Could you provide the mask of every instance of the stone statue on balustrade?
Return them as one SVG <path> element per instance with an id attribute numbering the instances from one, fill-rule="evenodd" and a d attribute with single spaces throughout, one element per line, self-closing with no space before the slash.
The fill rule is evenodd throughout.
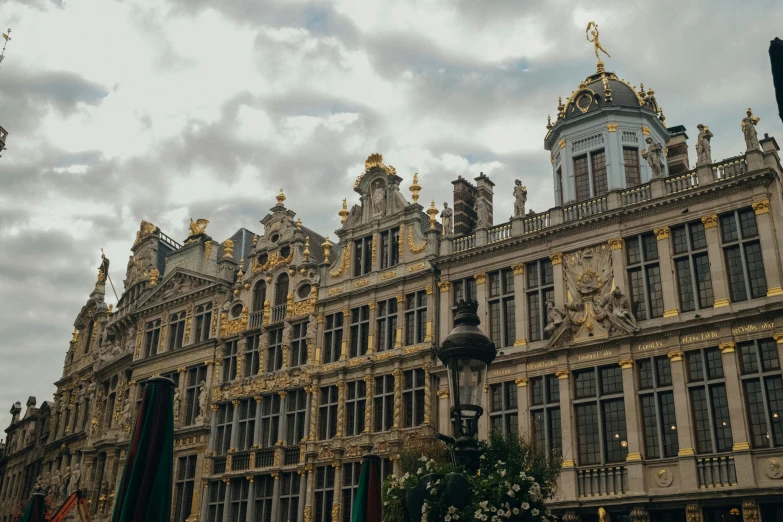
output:
<path id="1" fill-rule="evenodd" d="M 62 475 L 62 479 L 59 485 L 57 497 L 60 500 L 64 500 L 66 497 L 69 485 L 71 474 L 70 466 L 67 466 L 64 471 Z"/>
<path id="2" fill-rule="evenodd" d="M 312 346 L 315 346 L 317 334 L 317 322 L 315 314 L 310 314 L 308 318 L 308 322 L 306 332 L 305 339 L 308 344 Z"/>
<path id="3" fill-rule="evenodd" d="M 130 402 L 128 398 L 125 398 L 121 412 L 120 421 L 120 426 L 126 430 L 130 430 L 131 425 L 130 424 Z"/>
<path id="4" fill-rule="evenodd" d="M 372 196 L 372 216 L 382 216 L 385 214 L 386 206 L 386 195 L 385 186 L 379 181 L 377 181 L 373 189 Z"/>
<path id="5" fill-rule="evenodd" d="M 444 208 L 441 213 L 443 237 L 451 237 L 453 234 L 453 209 L 449 208 L 448 203 L 444 201 Z"/>
<path id="6" fill-rule="evenodd" d="M 742 119 L 741 126 L 744 136 L 746 144 L 746 148 L 748 151 L 753 150 L 759 150 L 760 146 L 757 135 L 756 126 L 760 119 L 759 117 L 753 116 L 751 108 L 748 108 L 746 117 Z"/>
<path id="7" fill-rule="evenodd" d="M 73 494 L 78 488 L 81 477 L 81 473 L 80 464 L 77 462 L 74 466 L 73 470 L 70 477 L 68 488 L 68 495 Z"/>
<path id="8" fill-rule="evenodd" d="M 711 140 L 713 134 L 708 127 L 700 123 L 697 127 L 699 131 L 696 144 L 697 158 L 697 166 L 712 164 L 711 151 Z"/>
<path id="9" fill-rule="evenodd" d="M 486 198 L 481 194 L 476 200 L 474 209 L 476 213 L 476 228 L 481 229 L 486 228 L 490 226 L 489 221 L 489 204 Z"/>
<path id="10" fill-rule="evenodd" d="M 136 339 L 136 330 L 135 326 L 131 325 L 126 333 L 125 342 L 125 353 L 132 353 L 134 350 L 134 346 Z"/>
<path id="11" fill-rule="evenodd" d="M 49 494 L 54 497 L 57 498 L 61 483 L 62 482 L 60 474 L 58 469 L 52 476 L 49 489 Z"/>
<path id="12" fill-rule="evenodd" d="M 525 186 L 522 186 L 521 181 L 517 179 L 515 182 L 515 187 L 513 193 L 515 199 L 514 204 L 514 217 L 524 217 L 525 213 L 525 208 L 527 197 L 527 190 Z"/>
<path id="13" fill-rule="evenodd" d="M 565 311 L 555 306 L 554 302 L 551 300 L 547 300 L 547 316 L 548 318 L 547 325 L 544 330 L 544 337 L 547 339 L 558 329 L 563 322 L 566 316 Z"/>
<path id="14" fill-rule="evenodd" d="M 654 142 L 651 137 L 647 137 L 645 141 L 648 145 L 648 149 L 642 152 L 642 156 L 647 160 L 652 172 L 652 179 L 657 179 L 663 177 L 665 168 L 663 158 L 664 152 L 662 144 Z"/>
<path id="15" fill-rule="evenodd" d="M 283 343 L 289 346 L 292 338 L 291 333 L 292 335 L 292 326 L 290 322 L 285 320 L 284 324 L 283 331 L 282 335 Z"/>
<path id="16" fill-rule="evenodd" d="M 180 393 L 179 388 L 175 388 L 173 400 L 173 404 L 174 420 L 177 421 L 179 420 L 179 414 L 181 407 L 181 397 Z"/>
<path id="17" fill-rule="evenodd" d="M 202 380 L 199 385 L 199 392 L 198 403 L 199 409 L 198 414 L 195 420 L 196 424 L 202 424 L 206 418 L 207 400 L 208 400 L 207 393 L 206 384 L 204 380 Z"/>

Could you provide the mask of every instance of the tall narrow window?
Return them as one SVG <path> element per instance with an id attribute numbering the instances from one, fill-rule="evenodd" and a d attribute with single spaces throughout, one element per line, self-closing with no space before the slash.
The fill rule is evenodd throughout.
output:
<path id="1" fill-rule="evenodd" d="M 627 255 L 627 264 L 633 313 L 637 320 L 643 320 L 663 316 L 663 297 L 660 268 L 658 262 L 658 252 L 656 235 L 651 233 L 630 237 L 625 239 Z"/>
<path id="2" fill-rule="evenodd" d="M 513 437 L 517 437 L 518 429 L 517 388 L 514 381 L 493 384 L 490 389 L 491 398 L 490 421 L 490 425 L 491 429 Z"/>
<path id="3" fill-rule="evenodd" d="M 741 362 L 742 383 L 745 399 L 752 444 L 754 448 L 775 447 L 783 445 L 783 382 L 781 378 L 781 369 L 777 351 L 777 345 L 774 339 L 763 339 L 738 344 Z"/>
<path id="4" fill-rule="evenodd" d="M 606 159 L 604 150 L 592 152 L 590 155 L 592 171 L 593 187 L 593 197 L 600 197 L 606 195 L 608 190 L 606 166 Z"/>
<path id="5" fill-rule="evenodd" d="M 363 306 L 351 309 L 350 340 L 350 357 L 358 357 L 367 353 L 369 342 L 369 306 Z"/>
<path id="6" fill-rule="evenodd" d="M 346 435 L 351 436 L 361 434 L 365 428 L 366 382 L 361 380 L 346 383 L 346 402 L 345 406 L 346 416 Z"/>
<path id="7" fill-rule="evenodd" d="M 254 479 L 254 520 L 258 522 L 274 522 L 271 517 L 274 500 L 274 486 L 276 481 L 272 475 L 256 475 Z M 216 522 L 223 522 L 219 520 Z"/>
<path id="8" fill-rule="evenodd" d="M 87 336 L 85 344 L 84 353 L 86 354 L 90 352 L 91 344 L 94 331 L 94 321 L 90 320 L 87 330 Z"/>
<path id="9" fill-rule="evenodd" d="M 342 312 L 338 312 L 326 316 L 325 320 L 324 347 L 323 363 L 335 362 L 340 358 L 343 334 L 343 316 Z"/>
<path id="10" fill-rule="evenodd" d="M 331 465 L 315 468 L 315 522 L 333 522 L 331 516 L 331 511 L 334 498 L 335 470 Z"/>
<path id="11" fill-rule="evenodd" d="M 670 363 L 667 356 L 637 360 L 639 383 L 639 396 L 643 426 L 644 444 L 644 456 L 647 460 L 665 457 L 676 457 L 679 449 Z"/>
<path id="12" fill-rule="evenodd" d="M 563 192 L 562 171 L 562 168 L 558 166 L 556 173 L 556 191 L 558 191 L 556 195 L 556 205 L 561 206 L 564 204 L 565 196 Z"/>
<path id="13" fill-rule="evenodd" d="M 229 402 L 218 406 L 216 423 L 215 452 L 216 455 L 225 455 L 230 448 L 233 416 L 233 405 Z"/>
<path id="14" fill-rule="evenodd" d="M 573 159 L 574 167 L 574 176 L 576 188 L 576 196 L 577 202 L 585 201 L 590 199 L 590 184 L 588 168 L 587 156 L 582 156 Z"/>
<path id="15" fill-rule="evenodd" d="M 208 393 L 206 387 L 207 367 L 202 365 L 188 370 L 186 385 L 185 400 L 186 410 L 184 416 L 185 425 L 189 426 L 195 423 L 196 418 L 201 414 L 205 416 L 206 412 L 200 412 L 199 399 L 201 393 Z M 204 386 L 203 390 L 200 388 Z"/>
<path id="16" fill-rule="evenodd" d="M 261 437 L 260 446 L 263 448 L 269 448 L 274 447 L 278 439 L 280 416 L 280 408 L 281 400 L 279 394 L 269 394 L 263 396 L 261 404 Z"/>
<path id="17" fill-rule="evenodd" d="M 737 302 L 766 296 L 767 287 L 755 215 L 753 209 L 745 209 L 725 214 L 720 216 L 721 235 L 727 270 L 729 278 L 730 296 L 732 302 Z"/>
<path id="18" fill-rule="evenodd" d="M 211 481 L 208 490 L 209 496 L 208 507 L 207 522 L 222 522 L 224 515 L 224 505 L 226 494 L 226 484 L 221 479 L 216 481 Z"/>
<path id="19" fill-rule="evenodd" d="M 246 347 L 244 354 L 244 361 L 243 365 L 244 377 L 251 377 L 257 375 L 259 372 L 260 366 L 259 347 L 260 335 L 256 334 L 248 337 Z"/>
<path id="20" fill-rule="evenodd" d="M 300 489 L 300 475 L 296 472 L 282 473 L 280 500 L 280 505 L 278 515 L 279 520 L 284 521 L 294 521 L 298 520 L 298 512 Z M 267 522 L 265 520 L 260 522 Z"/>
<path id="21" fill-rule="evenodd" d="M 268 331 L 267 365 L 266 370 L 268 372 L 279 371 L 283 364 L 282 338 L 283 330 L 281 327 Z"/>
<path id="22" fill-rule="evenodd" d="M 516 339 L 515 324 L 514 273 L 510 268 L 488 273 L 489 285 L 488 305 L 490 328 L 490 337 L 497 347 L 512 347 Z"/>
<path id="23" fill-rule="evenodd" d="M 627 455 L 627 440 L 621 368 L 617 365 L 583 370 L 574 373 L 577 399 L 573 400 L 577 427 L 577 435 L 580 464 L 590 465 L 623 462 Z"/>
<path id="24" fill-rule="evenodd" d="M 382 232 L 380 235 L 381 239 L 380 259 L 381 265 L 381 269 L 391 268 L 399 263 L 399 248 L 400 234 L 399 227 Z"/>
<path id="25" fill-rule="evenodd" d="M 286 399 L 286 445 L 292 445 L 299 444 L 305 436 L 305 419 L 307 403 L 304 389 L 298 389 L 289 392 Z"/>
<path id="26" fill-rule="evenodd" d="M 696 449 L 699 454 L 731 451 L 733 443 L 725 381 L 720 350 L 716 348 L 711 348 L 685 352 L 688 374 L 688 385 L 696 438 Z"/>
<path id="27" fill-rule="evenodd" d="M 210 327 L 212 319 L 212 303 L 206 303 L 206 304 L 198 306 L 196 310 L 196 322 L 195 341 L 196 343 L 207 340 L 210 336 Z"/>
<path id="28" fill-rule="evenodd" d="M 263 311 L 265 300 L 266 302 L 266 282 L 262 279 L 255 284 L 253 288 L 252 299 L 252 311 L 255 312 Z"/>
<path id="29" fill-rule="evenodd" d="M 562 437 L 560 403 L 559 379 L 554 375 L 543 376 L 531 378 L 529 384 L 530 398 L 531 431 L 533 443 L 548 450 L 549 454 L 557 456 L 562 455 Z"/>
<path id="30" fill-rule="evenodd" d="M 293 367 L 302 365 L 307 362 L 307 347 L 305 339 L 308 323 L 305 322 L 295 324 L 292 328 L 291 351 L 291 366 Z"/>
<path id="31" fill-rule="evenodd" d="M 144 342 L 145 348 L 145 357 L 149 358 L 156 355 L 158 353 L 160 338 L 161 321 L 159 319 L 147 323 L 145 329 L 145 338 Z"/>
<path id="32" fill-rule="evenodd" d="M 374 410 L 374 431 L 378 432 L 391 430 L 393 424 L 394 384 L 394 379 L 393 375 L 384 375 L 375 377 Z"/>
<path id="33" fill-rule="evenodd" d="M 288 291 L 289 287 L 289 277 L 286 273 L 282 273 L 278 277 L 275 288 L 275 306 L 283 305 L 287 304 Z"/>
<path id="34" fill-rule="evenodd" d="M 320 389 L 319 414 L 319 419 L 318 423 L 320 440 L 325 440 L 335 438 L 337 430 L 338 386 L 327 386 Z"/>
<path id="35" fill-rule="evenodd" d="M 237 366 L 237 341 L 230 341 L 225 344 L 223 362 L 223 382 L 230 382 L 236 378 Z"/>
<path id="36" fill-rule="evenodd" d="M 372 259 L 372 236 L 368 236 L 354 241 L 354 276 L 360 276 L 369 273 L 372 269 L 371 263 Z"/>
<path id="37" fill-rule="evenodd" d="M 416 292 L 405 295 L 406 308 L 405 313 L 405 344 L 410 345 L 424 342 L 426 335 L 427 309 L 427 295 L 425 290 Z"/>
<path id="38" fill-rule="evenodd" d="M 243 478 L 231 480 L 230 520 L 246 520 L 249 496 L 249 481 Z"/>
<path id="39" fill-rule="evenodd" d="M 237 451 L 245 451 L 250 449 L 254 443 L 255 422 L 256 414 L 256 401 L 251 398 L 242 400 L 239 402 L 239 411 L 237 429 Z"/>
<path id="40" fill-rule="evenodd" d="M 420 426 L 424 421 L 424 411 L 425 407 L 424 400 L 424 388 L 429 384 L 425 382 L 425 373 L 422 368 L 403 372 L 403 414 L 404 426 L 405 428 Z"/>
<path id="41" fill-rule="evenodd" d="M 456 305 L 461 301 L 466 300 L 476 300 L 477 293 L 476 290 L 476 283 L 475 278 L 472 277 L 454 281 L 452 283 L 454 297 L 453 304 L 453 311 L 456 311 Z"/>
<path id="42" fill-rule="evenodd" d="M 188 455 L 177 459 L 176 475 L 174 487 L 174 499 L 175 511 L 174 522 L 185 522 L 190 513 L 195 481 L 195 476 L 197 455 Z"/>
<path id="43" fill-rule="evenodd" d="M 184 342 L 185 320 L 185 312 L 183 311 L 176 314 L 170 315 L 169 328 L 168 350 L 171 351 L 182 347 Z"/>
<path id="44" fill-rule="evenodd" d="M 528 334 L 530 341 L 538 341 L 543 339 L 547 320 L 547 301 L 554 301 L 554 279 L 552 263 L 550 259 L 545 259 L 526 264 L 527 283 L 528 325 Z"/>
<path id="45" fill-rule="evenodd" d="M 359 486 L 359 479 L 361 474 L 362 462 L 354 462 L 352 463 L 345 463 L 343 466 L 342 504 L 342 522 L 351 522 L 352 518 L 352 511 Z"/>
<path id="46" fill-rule="evenodd" d="M 714 301 L 705 230 L 703 222 L 695 222 L 671 229 L 675 271 L 676 275 L 681 311 L 685 312 L 705 308 L 712 308 Z"/>
<path id="47" fill-rule="evenodd" d="M 395 297 L 391 299 L 377 302 L 377 320 L 376 329 L 377 343 L 376 350 L 379 352 L 393 349 L 396 343 L 397 323 L 397 302 Z"/>
<path id="48" fill-rule="evenodd" d="M 639 162 L 639 153 L 637 148 L 628 147 L 624 147 L 623 150 L 624 168 L 625 172 L 626 188 L 631 188 L 641 184 Z"/>

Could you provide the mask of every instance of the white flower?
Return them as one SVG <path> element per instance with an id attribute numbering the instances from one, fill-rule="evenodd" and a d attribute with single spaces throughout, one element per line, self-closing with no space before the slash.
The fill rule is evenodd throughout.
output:
<path id="1" fill-rule="evenodd" d="M 451 522 L 452 518 L 450 514 L 449 516 L 448 514 L 444 517 L 444 521 L 447 522 Z"/>
<path id="2" fill-rule="evenodd" d="M 528 510 L 530 507 L 530 505 L 526 502 L 522 502 L 521 504 L 521 508 L 524 510 Z"/>
<path id="3" fill-rule="evenodd" d="M 520 487 L 518 484 L 514 484 L 512 487 L 512 489 L 516 492 L 520 491 L 521 488 Z"/>
<path id="4" fill-rule="evenodd" d="M 500 470 L 499 473 L 501 477 L 505 477 L 506 473 L 506 470 L 504 469 L 502 470 Z"/>
<path id="5" fill-rule="evenodd" d="M 432 495 L 436 495 L 437 493 L 437 488 L 433 488 L 430 490 L 430 494 Z"/>
<path id="6" fill-rule="evenodd" d="M 491 506 L 490 509 L 493 513 L 497 511 L 497 509 L 493 506 Z"/>
<path id="7" fill-rule="evenodd" d="M 487 504 L 488 506 L 488 501 L 485 500 L 485 501 L 480 502 L 479 504 L 484 511 L 488 510 Z"/>
<path id="8" fill-rule="evenodd" d="M 515 508 L 512 509 L 512 513 L 515 515 L 518 515 L 520 513 L 519 509 L 515 507 Z"/>
<path id="9" fill-rule="evenodd" d="M 455 506 L 450 506 L 449 508 L 448 506 L 447 512 L 448 514 L 452 514 L 457 513 L 458 510 L 457 509 Z"/>
<path id="10" fill-rule="evenodd" d="M 515 495 L 514 491 L 511 489 L 509 489 L 507 493 L 508 496 L 513 498 Z"/>
<path id="11" fill-rule="evenodd" d="M 533 516 L 537 516 L 539 514 L 539 510 L 535 508 L 534 507 L 531 511 L 531 515 Z"/>
<path id="12" fill-rule="evenodd" d="M 545 513 L 547 516 L 551 516 L 552 514 L 551 510 L 550 508 L 546 508 Z"/>
<path id="13" fill-rule="evenodd" d="M 425 456 L 421 456 L 419 460 L 423 462 L 427 462 L 428 460 L 429 459 Z"/>
<path id="14" fill-rule="evenodd" d="M 422 468 L 418 468 L 416 473 L 418 474 L 416 475 L 421 475 L 423 471 Z"/>
<path id="15" fill-rule="evenodd" d="M 481 519 L 479 518 L 482 516 L 481 509 L 479 509 L 474 513 L 474 517 L 477 519 Z"/>
<path id="16" fill-rule="evenodd" d="M 431 482 L 428 482 L 425 488 L 426 489 L 430 489 L 431 487 Z"/>

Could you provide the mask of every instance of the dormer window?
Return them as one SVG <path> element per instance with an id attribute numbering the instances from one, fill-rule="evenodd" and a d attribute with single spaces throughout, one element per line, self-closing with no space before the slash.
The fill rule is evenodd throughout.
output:
<path id="1" fill-rule="evenodd" d="M 94 321 L 90 321 L 87 331 L 87 335 L 84 352 L 86 354 L 88 354 L 90 350 L 93 335 L 94 327 Z"/>
<path id="2" fill-rule="evenodd" d="M 281 236 L 277 233 L 273 233 L 270 237 L 270 242 L 275 243 L 276 243 L 279 241 L 280 237 Z"/>
<path id="3" fill-rule="evenodd" d="M 265 253 L 258 255 L 257 261 L 258 265 L 262 265 L 260 266 L 266 265 L 266 264 L 268 260 L 268 255 Z"/>
<path id="4" fill-rule="evenodd" d="M 639 158 L 639 153 L 638 148 L 632 147 L 624 147 L 623 150 L 624 168 L 625 172 L 626 188 L 631 188 L 641 184 Z"/>
<path id="5" fill-rule="evenodd" d="M 287 258 L 290 254 L 291 250 L 290 246 L 285 246 L 281 248 L 280 253 L 280 257 L 285 258 L 283 259 Z"/>
<path id="6" fill-rule="evenodd" d="M 577 202 L 586 201 L 594 197 L 600 197 L 606 195 L 608 187 L 607 183 L 606 158 L 604 149 L 599 149 L 588 154 L 574 158 L 574 174 Z"/>
<path id="7" fill-rule="evenodd" d="M 278 278 L 276 283 L 275 292 L 275 306 L 283 305 L 287 303 L 288 290 L 289 286 L 289 278 L 287 274 L 283 273 Z"/>

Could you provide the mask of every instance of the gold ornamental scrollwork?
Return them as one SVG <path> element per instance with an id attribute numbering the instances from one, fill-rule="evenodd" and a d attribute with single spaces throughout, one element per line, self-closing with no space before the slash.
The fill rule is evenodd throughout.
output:
<path id="1" fill-rule="evenodd" d="M 487 276 L 485 273 L 478 273 L 480 274 L 475 274 L 474 277 L 477 286 L 478 285 L 485 284 Z"/>
<path id="2" fill-rule="evenodd" d="M 417 254 L 422 252 L 426 249 L 427 243 L 426 241 L 420 246 L 415 245 L 413 234 L 413 227 L 408 226 L 408 247 L 412 254 Z"/>
<path id="3" fill-rule="evenodd" d="M 561 253 L 555 253 L 557 254 L 553 254 L 549 257 L 553 265 L 557 265 L 562 264 L 563 260 L 563 254 Z"/>
<path id="4" fill-rule="evenodd" d="M 387 280 L 392 278 L 396 276 L 397 275 L 396 271 L 390 271 L 381 274 L 381 279 L 383 280 Z"/>
<path id="5" fill-rule="evenodd" d="M 718 216 L 715 214 L 712 215 L 701 217 L 701 220 L 704 225 L 705 229 L 710 228 L 716 227 L 718 222 Z"/>
<path id="6" fill-rule="evenodd" d="M 447 281 L 440 281 L 442 282 L 438 282 L 438 286 L 441 293 L 445 293 L 449 291 L 451 287 L 451 282 Z"/>
<path id="7" fill-rule="evenodd" d="M 510 266 L 513 271 L 514 275 L 523 275 L 524 273 L 524 264 L 515 264 Z"/>
<path id="8" fill-rule="evenodd" d="M 329 272 L 329 275 L 334 278 L 339 276 L 345 272 L 346 272 L 349 267 L 350 263 L 350 253 L 347 244 L 343 249 L 340 265 L 338 266 L 337 270 Z"/>
<path id="9" fill-rule="evenodd" d="M 665 227 L 654 229 L 654 232 L 656 236 L 658 241 L 664 240 L 669 238 L 670 232 L 670 228 L 667 226 L 663 226 Z"/>
<path id="10" fill-rule="evenodd" d="M 764 214 L 769 213 L 769 199 L 764 199 L 759 201 L 755 201 L 752 203 L 752 207 L 756 215 Z"/>
<path id="11" fill-rule="evenodd" d="M 426 264 L 422 262 L 420 263 L 414 264 L 408 267 L 408 271 L 412 273 L 418 271 L 422 270 L 426 268 Z"/>
<path id="12" fill-rule="evenodd" d="M 622 250 L 623 246 L 623 241 L 622 237 L 618 237 L 616 238 L 610 239 L 608 242 L 610 246 L 611 250 Z"/>
<path id="13" fill-rule="evenodd" d="M 267 261 L 262 265 L 258 264 L 257 258 L 255 259 L 251 269 L 253 273 L 264 271 L 271 271 L 278 266 L 290 264 L 293 260 L 293 251 L 286 257 L 281 257 L 278 252 L 269 253 Z"/>
<path id="14" fill-rule="evenodd" d="M 373 234 L 372 238 L 371 251 L 371 266 L 374 267 L 376 266 L 377 252 L 377 234 Z"/>

